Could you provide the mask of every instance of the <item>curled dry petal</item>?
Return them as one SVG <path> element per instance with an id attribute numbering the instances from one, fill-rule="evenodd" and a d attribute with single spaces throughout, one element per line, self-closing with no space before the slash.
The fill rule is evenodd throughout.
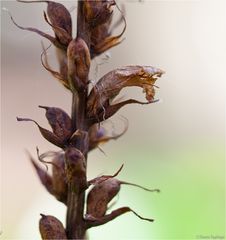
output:
<path id="1" fill-rule="evenodd" d="M 50 239 L 48 240 L 59 239 L 66 240 L 67 238 L 65 230 L 63 225 L 56 217 L 48 215 L 48 216 L 41 214 L 41 218 L 39 222 L 39 229 L 43 240 Z"/>
<path id="2" fill-rule="evenodd" d="M 36 124 L 38 127 L 40 131 L 40 132 L 45 139 L 55 145 L 61 148 L 64 148 L 64 144 L 62 140 L 57 136 L 53 133 L 48 130 L 43 128 L 35 121 L 31 119 L 27 118 L 17 118 L 17 121 L 30 121 Z"/>
<path id="3" fill-rule="evenodd" d="M 133 86 L 141 87 L 146 93 L 146 98 L 149 102 L 153 102 L 155 93 L 154 88 L 155 81 L 164 73 L 162 70 L 153 67 L 147 66 L 129 66 L 114 70 L 108 73 L 101 78 L 93 88 L 88 98 L 87 109 L 87 114 L 89 118 L 103 118 L 103 115 L 107 115 L 105 117 L 106 119 L 114 114 L 118 109 L 127 104 L 132 103 L 138 103 L 142 104 L 143 103 L 132 99 L 124 102 L 118 103 L 118 105 L 110 105 L 110 103 L 120 92 L 123 88 Z"/>
<path id="4" fill-rule="evenodd" d="M 88 47 L 86 43 L 83 39 L 79 38 L 75 38 L 77 39 L 72 40 L 69 45 L 67 50 L 68 64 L 68 77 L 71 89 L 77 91 L 82 89 L 87 86 L 88 81 L 88 77 L 90 65 L 90 53 Z"/>
<path id="5" fill-rule="evenodd" d="M 96 218 L 87 214 L 86 216 L 86 220 L 87 228 L 89 228 L 102 225 L 107 223 L 124 214 L 124 213 L 131 212 L 135 214 L 136 216 L 142 220 L 149 221 L 149 222 L 153 222 L 154 221 L 153 219 L 145 218 L 136 213 L 135 211 L 128 207 L 122 207 L 113 211 L 109 214 L 106 215 L 102 217 Z"/>
<path id="6" fill-rule="evenodd" d="M 72 124 L 71 119 L 66 112 L 59 108 L 54 107 L 40 106 L 38 107 L 42 108 L 46 110 L 46 117 L 52 129 L 54 134 L 63 142 L 65 142 L 69 139 L 72 134 Z"/>

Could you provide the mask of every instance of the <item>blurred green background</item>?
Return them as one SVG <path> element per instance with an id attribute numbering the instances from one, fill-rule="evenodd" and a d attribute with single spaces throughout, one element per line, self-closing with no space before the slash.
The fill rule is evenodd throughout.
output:
<path id="1" fill-rule="evenodd" d="M 198 239 L 203 238 L 222 239 L 225 235 L 225 98 L 226 30 L 225 26 L 226 18 L 226 1 L 200 0 L 198 1 L 144 1 L 140 3 L 133 1 L 124 1 L 126 7 L 127 29 L 123 43 L 110 51 L 111 57 L 107 62 L 102 56 L 93 62 L 91 78 L 96 81 L 105 73 L 120 66 L 133 64 L 152 65 L 163 69 L 167 72 L 158 82 L 157 97 L 161 99 L 159 103 L 147 106 L 129 106 L 121 110 L 106 126 L 111 131 L 120 132 L 123 127 L 122 115 L 129 120 L 129 129 L 124 137 L 101 146 L 106 155 L 97 150 L 89 155 L 89 178 L 102 174 L 113 174 L 124 162 L 124 168 L 120 174 L 119 179 L 152 188 L 159 188 L 161 193 L 151 193 L 129 186 L 122 186 L 117 204 L 113 207 L 128 206 L 141 215 L 155 219 L 154 223 L 142 221 L 130 212 L 106 225 L 91 229 L 89 233 L 90 239 Z M 43 126 L 48 127 L 43 111 L 37 108 L 38 104 L 60 107 L 70 112 L 71 96 L 41 67 L 40 60 L 41 49 L 40 38 L 34 34 L 20 30 L 13 26 L 6 11 L 2 11 L 1 58 L 1 122 L 2 130 L 1 173 L 2 205 L 1 221 L 2 239 L 40 239 L 38 228 L 39 213 L 54 215 L 64 222 L 66 208 L 46 192 L 39 182 L 23 150 L 28 149 L 35 157 L 35 147 L 39 146 L 40 152 L 55 149 L 42 138 L 34 125 L 17 123 L 16 116 L 33 118 Z M 10 10 L 18 23 L 25 26 L 33 26 L 48 32 L 49 28 L 42 19 L 42 14 L 45 4 L 23 4 L 10 1 L 2 1 L 1 6 Z M 131 88 L 122 92 L 121 96 L 125 99 L 131 97 L 143 100 L 142 90 Z M 50 64 L 57 70 L 53 49 L 49 49 Z M 75 5 L 73 0 L 64 3 L 70 10 Z M 71 13 L 75 20 L 76 10 Z M 44 41 L 47 47 L 48 42 Z"/>

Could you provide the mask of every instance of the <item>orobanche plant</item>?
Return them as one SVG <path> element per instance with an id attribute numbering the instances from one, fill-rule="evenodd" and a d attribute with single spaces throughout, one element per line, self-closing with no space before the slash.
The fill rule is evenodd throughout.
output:
<path id="1" fill-rule="evenodd" d="M 125 31 L 126 27 L 125 17 L 114 0 L 85 0 L 77 2 L 77 34 L 75 39 L 72 35 L 72 20 L 70 12 L 60 3 L 49 1 L 17 1 L 25 3 L 32 3 L 43 2 L 47 4 L 47 10 L 44 14 L 44 19 L 53 30 L 54 35 L 50 35 L 32 27 L 23 27 L 19 25 L 11 18 L 15 25 L 21 29 L 34 32 L 49 40 L 56 49 L 56 57 L 59 63 L 59 71 L 54 71 L 49 65 L 45 47 L 42 54 L 42 64 L 72 95 L 72 109 L 70 117 L 64 110 L 56 107 L 38 106 L 45 110 L 47 119 L 53 131 L 43 128 L 34 120 L 27 118 L 17 118 L 18 121 L 31 121 L 36 124 L 42 136 L 48 141 L 60 148 L 61 152 L 48 152 L 40 155 L 37 148 L 38 158 L 42 163 L 53 165 L 51 174 L 30 156 L 31 161 L 42 183 L 50 194 L 54 195 L 56 199 L 66 205 L 66 227 L 54 216 L 41 214 L 39 227 L 42 239 L 84 239 L 87 229 L 105 224 L 126 212 L 132 212 L 141 219 L 152 222 L 154 219 L 143 218 L 128 207 L 122 207 L 107 213 L 111 200 L 119 193 L 121 184 L 127 184 L 142 188 L 148 191 L 160 191 L 156 189 L 147 189 L 135 184 L 122 181 L 115 179 L 122 167 L 114 175 L 104 175 L 91 180 L 87 180 L 87 158 L 90 151 L 98 147 L 102 143 L 115 139 L 122 135 L 114 136 L 108 136 L 102 123 L 114 115 L 119 109 L 128 104 L 150 104 L 155 102 L 155 81 L 163 74 L 162 70 L 149 66 L 126 66 L 113 70 L 105 75 L 94 85 L 89 77 L 91 60 L 115 46 L 121 42 L 121 37 Z M 131 86 L 141 87 L 146 95 L 146 102 L 131 99 L 120 101 L 115 99 L 122 89 Z M 122 16 L 112 25 L 113 11 L 117 8 Z M 115 36 L 112 32 L 116 26 L 124 24 L 122 33 Z M 51 155 L 51 161 L 44 160 Z"/>

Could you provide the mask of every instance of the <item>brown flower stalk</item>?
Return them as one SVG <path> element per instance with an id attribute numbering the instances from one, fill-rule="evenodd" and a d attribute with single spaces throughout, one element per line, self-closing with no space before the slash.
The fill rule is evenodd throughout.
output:
<path id="1" fill-rule="evenodd" d="M 77 16 L 77 34 L 75 39 L 72 35 L 72 21 L 71 14 L 62 4 L 51 1 L 21 1 L 17 2 L 30 3 L 43 2 L 47 4 L 47 10 L 44 14 L 44 19 L 53 31 L 55 35 L 50 35 L 31 27 L 22 27 L 11 17 L 14 24 L 21 29 L 35 32 L 48 40 L 55 46 L 59 65 L 59 71 L 54 70 L 49 66 L 46 52 L 47 48 L 42 51 L 42 65 L 72 94 L 72 108 L 70 117 L 64 110 L 54 107 L 38 106 L 45 110 L 46 117 L 51 127 L 51 131 L 42 127 L 34 120 L 27 118 L 17 118 L 18 121 L 29 121 L 35 124 L 44 138 L 62 150 L 58 153 L 48 152 L 40 155 L 37 148 L 38 159 L 43 163 L 52 165 L 52 175 L 45 170 L 30 156 L 31 161 L 42 183 L 50 194 L 54 195 L 57 200 L 65 204 L 67 208 L 65 228 L 59 220 L 52 216 L 42 215 L 39 225 L 42 239 L 84 239 L 87 229 L 104 224 L 127 212 L 132 212 L 141 219 L 152 222 L 154 219 L 143 218 L 128 207 L 119 208 L 107 214 L 111 200 L 119 193 L 121 184 L 131 185 L 149 191 L 160 191 L 157 189 L 151 190 L 132 183 L 121 181 L 115 178 L 122 169 L 123 165 L 115 174 L 97 177 L 91 180 L 87 180 L 87 159 L 89 151 L 97 148 L 100 144 L 119 137 L 123 135 L 127 128 L 121 134 L 110 136 L 100 124 L 112 116 L 122 107 L 128 104 L 148 104 L 156 102 L 155 97 L 155 82 L 163 74 L 162 70 L 149 66 L 127 66 L 113 70 L 102 77 L 94 86 L 90 86 L 89 72 L 92 59 L 103 53 L 121 42 L 121 37 L 127 27 L 123 13 L 119 20 L 111 27 L 113 12 L 117 6 L 115 0 L 90 0 L 78 1 Z M 123 88 L 131 86 L 141 87 L 146 95 L 146 102 L 130 99 L 119 102 L 113 101 Z M 122 32 L 115 36 L 111 33 L 115 27 L 124 24 Z M 51 161 L 46 161 L 46 157 L 52 157 Z M 86 201 L 84 196 L 88 190 Z"/>

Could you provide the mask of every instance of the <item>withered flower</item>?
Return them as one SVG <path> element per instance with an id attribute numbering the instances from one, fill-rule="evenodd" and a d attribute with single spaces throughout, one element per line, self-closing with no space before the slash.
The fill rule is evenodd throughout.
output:
<path id="1" fill-rule="evenodd" d="M 115 114 L 123 106 L 134 103 L 141 104 L 148 104 L 156 102 L 155 95 L 156 81 L 164 72 L 160 69 L 149 66 L 126 66 L 111 71 L 103 76 L 91 89 L 89 84 L 92 80 L 89 75 L 92 59 L 122 42 L 121 38 L 126 28 L 125 16 L 119 8 L 115 0 L 90 0 L 78 1 L 77 16 L 77 35 L 72 37 L 72 18 L 70 13 L 63 4 L 52 1 L 39 0 L 35 1 L 26 1 L 18 0 L 18 2 L 31 3 L 43 2 L 47 3 L 46 14 L 44 11 L 44 19 L 54 32 L 53 36 L 31 27 L 23 27 L 17 24 L 11 16 L 13 23 L 21 29 L 34 32 L 49 40 L 55 46 L 59 68 L 59 72 L 51 69 L 47 56 L 47 50 L 43 45 L 43 51 L 41 55 L 42 66 L 51 73 L 53 77 L 59 80 L 63 86 L 69 90 L 72 96 L 72 109 L 70 117 L 64 110 L 54 107 L 38 106 L 46 111 L 46 117 L 51 128 L 51 131 L 40 126 L 36 121 L 29 118 L 17 118 L 18 121 L 31 121 L 37 125 L 42 136 L 57 147 L 61 148 L 61 152 L 47 152 L 40 155 L 37 148 L 38 162 L 29 155 L 32 164 L 41 182 L 48 192 L 65 205 L 67 209 L 65 230 L 62 223 L 53 216 L 41 214 L 39 227 L 42 239 L 84 239 L 87 230 L 92 227 L 103 225 L 125 213 L 131 212 L 141 219 L 153 223 L 153 219 L 142 217 L 129 207 L 121 207 L 107 214 L 111 201 L 118 195 L 122 184 L 138 187 L 150 192 L 159 192 L 159 189 L 148 189 L 136 184 L 119 180 L 115 177 L 121 172 L 123 164 L 115 174 L 98 176 L 87 181 L 87 160 L 89 151 L 98 148 L 100 144 L 117 139 L 127 131 L 128 123 L 120 134 L 109 134 L 106 128 L 101 123 Z M 123 88 L 136 86 L 142 88 L 147 101 L 142 102 L 132 98 L 124 101 L 115 100 Z M 116 7 L 121 12 L 121 16 L 112 27 L 113 12 Z M 120 34 L 114 36 L 113 30 L 124 22 L 124 27 Z M 42 167 L 41 163 L 51 167 L 52 172 Z M 51 157 L 50 161 L 45 160 Z"/>
<path id="2" fill-rule="evenodd" d="M 152 103 L 154 100 L 155 91 L 154 89 L 155 85 L 155 81 L 164 73 L 162 70 L 152 67 L 148 66 L 130 66 L 118 69 L 117 69 L 110 72 L 103 76 L 93 88 L 88 98 L 87 107 L 87 114 L 90 121 L 93 122 L 102 121 L 110 117 L 122 107 L 127 104 L 135 103 L 144 104 L 143 102 L 140 102 L 133 99 L 128 100 L 115 104 L 110 104 L 114 99 L 120 92 L 123 88 L 128 87 L 134 86 L 141 87 L 146 94 L 147 103 Z"/>

